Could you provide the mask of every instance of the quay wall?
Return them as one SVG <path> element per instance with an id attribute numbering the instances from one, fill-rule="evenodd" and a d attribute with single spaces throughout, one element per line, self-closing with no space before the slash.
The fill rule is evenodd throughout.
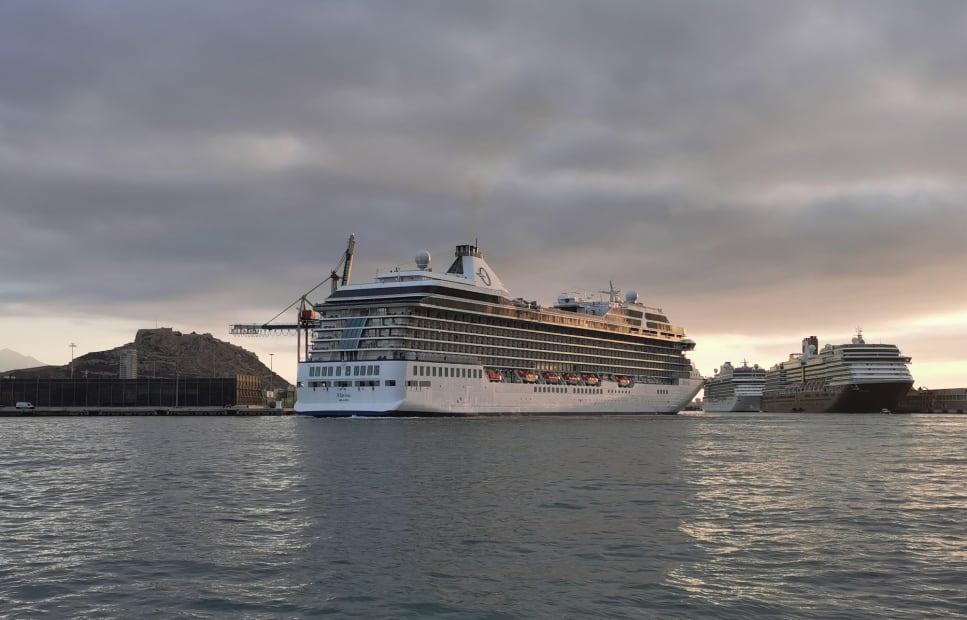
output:
<path id="1" fill-rule="evenodd" d="M 255 407 L 98 407 L 94 408 L 82 407 L 38 407 L 30 410 L 18 409 L 14 407 L 1 407 L 0 417 L 97 417 L 120 416 L 167 416 L 171 417 L 208 416 L 220 416 L 243 417 L 294 415 L 294 410 L 290 409 Z"/>

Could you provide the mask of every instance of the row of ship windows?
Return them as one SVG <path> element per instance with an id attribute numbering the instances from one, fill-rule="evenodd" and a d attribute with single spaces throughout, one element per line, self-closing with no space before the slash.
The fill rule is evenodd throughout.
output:
<path id="1" fill-rule="evenodd" d="M 375 323 L 393 324 L 412 316 L 475 326 L 484 325 L 510 326 L 521 318 L 521 311 L 540 310 L 530 304 L 527 309 L 494 304 L 448 299 L 435 309 L 413 308 L 402 309 L 398 308 L 379 307 L 324 314 L 324 318 L 333 319 L 356 317 L 368 317 Z M 650 312 L 645 313 L 633 311 L 631 317 L 613 316 L 609 320 L 591 315 L 575 314 L 544 316 L 544 320 L 556 325 L 585 328 L 593 326 L 615 329 L 614 321 L 625 327 L 635 327 L 644 322 L 649 328 L 665 330 L 672 332 L 677 331 L 675 327 L 667 323 L 667 317 Z"/>
<path id="2" fill-rule="evenodd" d="M 807 375 L 847 375 L 861 371 L 875 371 L 880 372 L 891 371 L 906 368 L 905 364 L 901 362 L 889 363 L 880 363 L 851 363 L 847 365 L 832 365 L 812 367 L 812 368 L 807 367 L 805 371 Z M 783 368 L 781 367 L 777 369 L 779 374 L 788 375 L 799 375 L 803 372 L 803 368 Z"/>
<path id="3" fill-rule="evenodd" d="M 376 380 L 358 380 L 354 381 L 340 380 L 332 381 L 326 380 L 308 381 L 308 387 L 313 389 L 346 388 L 352 387 L 361 388 L 375 388 L 380 386 L 380 382 Z M 604 394 L 605 390 L 601 388 L 558 386 L 538 385 L 533 387 L 534 393 L 587 394 Z M 412 388 L 431 388 L 431 381 L 425 380 L 411 380 L 406 382 L 406 386 Z M 385 387 L 396 387 L 396 381 L 391 379 L 383 382 Z M 668 389 L 658 389 L 656 393 L 660 395 L 669 393 Z M 608 393 L 615 393 L 619 390 L 608 390 Z"/>
<path id="4" fill-rule="evenodd" d="M 368 348 L 393 348 L 398 345 L 400 339 L 430 342 L 455 342 L 467 344 L 490 346 L 506 344 L 513 346 L 524 346 L 529 343 L 533 343 L 535 349 L 544 349 L 549 344 L 566 345 L 553 348 L 560 350 L 576 350 L 575 348 L 596 348 L 601 346 L 601 340 L 588 337 L 560 336 L 513 329 L 514 333 L 489 333 L 479 336 L 460 331 L 435 329 L 431 330 L 363 329 L 358 335 L 358 339 L 368 344 Z M 654 355 L 674 355 L 678 352 L 668 347 L 653 346 L 643 346 L 639 343 L 632 343 L 607 340 L 607 347 L 611 350 L 620 350 L 632 353 L 648 353 Z M 317 348 L 338 348 L 344 336 L 341 331 L 317 334 L 314 344 Z"/>
<path id="5" fill-rule="evenodd" d="M 481 379 L 483 375 L 482 370 L 474 368 L 442 366 L 444 367 L 419 365 L 413 367 L 413 376 Z M 343 366 L 336 366 L 309 366 L 309 377 L 343 377 Z M 354 365 L 345 367 L 345 376 L 378 376 L 380 372 L 380 365 Z"/>
<path id="6" fill-rule="evenodd" d="M 333 387 L 342 388 L 355 387 L 360 388 L 367 387 L 374 388 L 380 386 L 380 380 L 358 380 L 354 381 L 348 380 L 337 380 L 333 381 L 327 380 L 308 381 L 308 387 L 315 389 L 318 388 L 328 388 Z M 384 386 L 391 387 L 396 386 L 396 380 L 389 379 L 383 382 Z"/>
<path id="7" fill-rule="evenodd" d="M 343 376 L 343 366 L 309 366 L 309 377 L 339 377 Z M 380 365 L 355 365 L 353 366 L 346 366 L 345 376 L 378 376 L 380 373 Z"/>
<path id="8" fill-rule="evenodd" d="M 364 328 L 385 335 L 390 331 L 395 335 L 406 335 L 413 328 L 431 329 L 464 340 L 470 334 L 479 334 L 493 336 L 502 336 L 511 331 L 526 335 L 532 339 L 562 343 L 575 340 L 578 336 L 550 331 L 533 331 L 527 328 L 518 326 L 520 322 L 489 316 L 482 317 L 471 314 L 458 314 L 447 312 L 427 312 L 419 311 L 386 316 L 386 308 L 379 308 L 375 310 L 379 318 L 369 315 L 364 311 L 344 315 L 334 314 L 329 315 L 326 322 L 317 333 L 318 336 L 339 337 L 341 329 L 347 329 L 346 320 L 368 319 Z M 622 333 L 616 326 L 594 321 L 590 323 L 582 319 L 578 326 L 582 328 L 599 327 L 613 332 Z M 647 322 L 650 328 L 667 330 L 667 336 L 676 336 L 675 329 L 666 324 Z M 389 331 L 387 326 L 395 328 Z M 395 329 L 401 325 L 404 329 Z"/>
<path id="9" fill-rule="evenodd" d="M 327 389 L 331 387 L 342 388 L 356 387 L 361 388 L 367 387 L 374 388 L 380 386 L 380 382 L 376 380 L 358 380 L 354 381 L 340 380 L 332 381 L 322 380 L 320 381 L 310 381 L 307 385 L 311 388 L 323 388 Z M 554 386 L 534 386 L 534 393 L 541 393 L 603 394 L 604 390 L 600 388 Z M 407 387 L 429 388 L 432 381 L 422 380 L 411 380 L 406 382 Z M 396 387 L 396 380 L 384 380 L 383 385 L 387 387 Z M 611 394 L 618 390 L 609 390 Z"/>
<path id="10" fill-rule="evenodd" d="M 532 387 L 534 393 L 573 394 L 585 394 L 628 393 L 624 391 L 611 389 L 607 390 L 602 388 L 580 387 L 541 385 L 536 385 Z M 407 387 L 416 388 L 427 388 L 431 387 L 431 381 L 407 381 Z M 659 390 L 658 393 L 667 392 L 667 390 Z"/>
<path id="11" fill-rule="evenodd" d="M 632 366 L 639 366 L 646 363 L 657 365 L 666 370 L 677 370 L 687 371 L 688 367 L 682 355 L 670 353 L 662 355 L 635 353 L 622 355 L 617 350 L 598 347 L 577 347 L 559 348 L 555 350 L 538 350 L 526 348 L 526 343 L 521 341 L 509 342 L 504 346 L 482 346 L 475 344 L 453 344 L 436 341 L 414 341 L 407 344 L 414 350 L 419 350 L 449 353 L 468 354 L 497 359 L 527 358 L 538 357 L 542 361 L 572 362 L 577 361 L 588 364 L 594 364 L 606 360 L 611 363 L 618 359 Z M 379 349 L 379 343 L 374 341 L 362 341 L 359 350 Z M 519 353 L 527 353 L 523 358 Z"/>
<path id="12" fill-rule="evenodd" d="M 413 367 L 413 376 L 464 378 L 479 379 L 483 377 L 482 370 L 474 368 L 441 366 L 443 367 L 417 365 Z"/>
<path id="13" fill-rule="evenodd" d="M 388 316 L 385 308 L 375 308 L 375 314 L 385 318 L 371 319 L 375 323 L 398 324 L 400 318 L 412 315 L 423 318 L 416 321 L 436 321 L 453 322 L 468 326 L 493 327 L 510 327 L 518 318 L 519 309 L 490 306 L 496 311 L 492 314 L 482 315 L 483 314 L 440 311 L 418 311 Z M 589 316 L 556 316 L 551 319 L 552 323 L 558 326 L 585 328 L 594 327 L 608 329 L 613 331 L 620 328 Z M 334 319 L 370 316 L 365 309 L 356 313 L 347 313 L 343 315 L 336 313 L 329 314 L 326 319 Z M 649 323 L 649 327 L 658 327 L 658 324 Z"/>
<path id="14" fill-rule="evenodd" d="M 634 312 L 635 317 L 613 316 L 606 318 L 594 314 L 584 315 L 580 313 L 564 315 L 542 315 L 542 319 L 554 325 L 584 328 L 594 327 L 611 331 L 637 329 L 643 324 L 655 331 L 664 330 L 672 337 L 676 328 L 667 323 L 667 318 L 659 315 L 645 314 L 646 321 L 642 321 L 642 313 Z M 456 303 L 457 309 L 465 312 L 445 310 L 432 310 L 413 313 L 417 316 L 427 317 L 434 320 L 467 324 L 479 323 L 510 327 L 520 319 L 520 308 L 493 307 L 497 312 L 482 317 L 473 312 L 476 308 L 465 303 Z"/>
<path id="15" fill-rule="evenodd" d="M 586 348 L 554 351 L 535 351 L 525 358 L 539 357 L 541 361 L 572 362 L 578 361 L 587 364 L 594 364 L 606 359 L 610 364 L 619 359 L 629 365 L 638 367 L 642 364 L 650 363 L 668 371 L 677 369 L 687 372 L 687 367 L 681 355 L 617 355 L 615 351 L 602 349 L 595 351 Z M 518 355 L 525 350 L 523 343 L 502 347 L 475 346 L 463 344 L 452 344 L 429 341 L 411 342 L 412 350 L 418 350 L 475 355 L 492 359 L 523 359 Z M 374 341 L 362 341 L 357 350 L 380 350 L 379 343 Z M 314 353 L 323 353 L 327 350 L 336 350 L 336 346 L 326 348 L 316 347 Z"/>
<path id="16" fill-rule="evenodd" d="M 649 370 L 654 371 L 662 370 L 669 371 L 677 370 L 687 372 L 689 367 L 681 356 L 667 356 L 663 359 L 653 355 L 619 355 L 612 351 L 601 349 L 597 352 L 585 350 L 559 351 L 536 351 L 530 352 L 518 346 L 496 347 L 487 347 L 430 343 L 423 342 L 421 346 L 413 346 L 414 350 L 473 355 L 491 360 L 525 360 L 537 359 L 542 362 L 557 362 L 580 363 L 590 365 L 605 363 L 609 364 L 622 363 L 633 368 L 640 368 L 646 364 L 650 366 Z M 367 350 L 373 347 L 361 346 L 359 350 Z M 502 365 L 515 365 L 509 362 Z"/>

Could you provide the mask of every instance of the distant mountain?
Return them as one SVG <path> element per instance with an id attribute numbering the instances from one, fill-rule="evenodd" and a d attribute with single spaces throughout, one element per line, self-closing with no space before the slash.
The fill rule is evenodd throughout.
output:
<path id="1" fill-rule="evenodd" d="M 23 355 L 10 349 L 5 348 L 0 351 L 0 372 L 4 372 L 15 369 L 36 367 L 40 366 L 44 366 L 43 362 L 29 356 Z"/>
<path id="2" fill-rule="evenodd" d="M 170 328 L 138 329 L 134 342 L 106 351 L 88 353 L 73 360 L 73 378 L 118 377 L 120 373 L 120 358 L 122 350 L 135 349 L 137 354 L 139 378 L 175 378 L 176 374 L 182 378 L 221 378 L 239 375 L 253 375 L 261 377 L 263 388 L 279 388 L 289 385 L 287 380 L 273 372 L 261 362 L 255 354 L 241 347 L 216 339 L 210 334 L 183 334 Z M 22 378 L 71 378 L 71 364 L 61 366 L 45 366 L 29 358 L 36 364 L 19 366 L 15 376 Z"/>

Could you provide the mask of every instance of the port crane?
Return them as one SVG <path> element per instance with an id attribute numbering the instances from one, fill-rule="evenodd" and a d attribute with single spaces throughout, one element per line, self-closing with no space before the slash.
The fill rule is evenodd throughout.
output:
<path id="1" fill-rule="evenodd" d="M 331 292 L 335 292 L 338 288 L 349 284 L 355 251 L 356 239 L 354 233 L 349 236 L 346 248 L 339 261 L 328 277 L 298 298 L 267 322 L 259 324 L 232 324 L 228 332 L 233 335 L 253 336 L 270 334 L 283 335 L 290 335 L 294 334 L 298 337 L 297 354 L 299 361 L 303 361 L 303 340 L 307 346 L 311 336 L 310 331 L 319 325 L 319 319 L 313 305 L 307 297 L 327 282 L 331 282 Z M 273 323 L 277 319 L 297 305 L 296 323 Z"/>

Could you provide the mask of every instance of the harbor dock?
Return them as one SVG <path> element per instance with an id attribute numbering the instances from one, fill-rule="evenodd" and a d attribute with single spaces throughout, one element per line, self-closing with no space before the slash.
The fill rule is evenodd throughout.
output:
<path id="1" fill-rule="evenodd" d="M 121 416 L 193 416 L 222 416 L 245 417 L 294 415 L 294 411 L 290 409 L 258 407 L 159 407 L 155 406 L 133 407 L 38 407 L 31 409 L 18 409 L 10 406 L 0 408 L 0 417 L 98 417 Z"/>

